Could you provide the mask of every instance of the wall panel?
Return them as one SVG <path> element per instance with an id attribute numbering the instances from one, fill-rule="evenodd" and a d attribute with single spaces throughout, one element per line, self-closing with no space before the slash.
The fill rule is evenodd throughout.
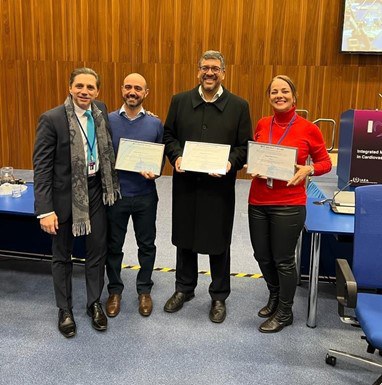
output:
<path id="1" fill-rule="evenodd" d="M 345 55 L 339 53 L 339 41 L 342 0 L 294 0 L 289 2 L 273 0 L 29 0 L 0 0 L 0 106 L 0 165 L 8 164 L 18 168 L 30 168 L 36 123 L 41 113 L 63 102 L 68 92 L 68 77 L 73 68 L 86 65 L 100 72 L 102 83 L 100 96 L 112 111 L 121 105 L 120 86 L 125 75 L 133 71 L 142 73 L 147 79 L 151 91 L 145 105 L 164 121 L 172 95 L 196 86 L 197 62 L 201 52 L 207 49 L 220 49 L 225 56 L 227 64 L 225 86 L 249 101 L 254 127 L 259 117 L 272 113 L 264 94 L 268 81 L 277 74 L 287 74 L 295 80 L 299 92 L 298 107 L 309 110 L 309 119 L 314 120 L 321 117 L 332 118 L 339 122 L 340 113 L 350 108 L 382 108 L 382 100 L 377 94 L 382 91 L 382 56 Z M 330 142 L 330 131 L 323 128 L 325 139 Z M 172 170 L 166 165 L 166 174 Z"/>

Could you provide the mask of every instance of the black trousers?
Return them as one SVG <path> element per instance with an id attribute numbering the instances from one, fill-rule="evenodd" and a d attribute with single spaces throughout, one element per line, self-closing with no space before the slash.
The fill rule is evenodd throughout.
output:
<path id="1" fill-rule="evenodd" d="M 102 192 L 101 181 L 98 175 L 88 179 L 89 208 L 89 212 L 91 227 L 91 233 L 85 236 L 86 249 L 85 270 L 87 297 L 87 307 L 91 306 L 95 301 L 99 301 L 104 284 L 104 279 L 105 263 L 107 246 L 106 242 L 107 224 L 106 211 L 102 199 Z M 73 264 L 71 259 L 74 237 L 72 233 L 72 219 L 70 218 L 66 223 L 59 223 L 59 228 L 56 235 L 52 237 L 52 249 L 53 253 L 52 262 L 52 272 L 56 302 L 57 306 L 62 309 L 71 309 L 73 305 L 72 296 L 72 268 Z"/>
<path id="2" fill-rule="evenodd" d="M 121 278 L 121 266 L 124 254 L 122 250 L 125 240 L 129 218 L 132 218 L 136 241 L 138 246 L 138 257 L 140 268 L 137 275 L 136 286 L 138 294 L 146 294 L 150 293 L 153 285 L 152 276 L 156 254 L 155 238 L 156 240 L 156 219 L 158 199 L 157 191 L 154 191 L 148 194 L 132 197 L 124 197 L 108 208 L 107 213 L 109 225 L 108 232 L 108 250 L 106 262 L 106 270 L 109 281 L 108 290 L 110 294 L 121 294 L 124 288 L 123 282 Z"/>
<path id="3" fill-rule="evenodd" d="M 211 275 L 212 282 L 209 287 L 209 293 L 213 301 L 214 300 L 224 300 L 230 295 L 230 248 L 228 247 L 226 251 L 218 255 L 209 255 Z M 198 253 L 188 249 L 183 249 L 178 247 L 177 250 L 176 273 L 176 280 L 175 289 L 180 292 L 187 293 L 193 293 L 197 285 L 198 275 Z"/>
<path id="4" fill-rule="evenodd" d="M 306 215 L 306 210 L 305 206 L 257 206 L 249 205 L 248 209 L 250 236 L 255 258 L 258 263 L 264 278 L 270 291 L 279 291 L 279 301 L 289 306 L 292 306 L 297 283 L 297 274 L 295 260 L 295 249 L 299 236 L 304 224 Z"/>

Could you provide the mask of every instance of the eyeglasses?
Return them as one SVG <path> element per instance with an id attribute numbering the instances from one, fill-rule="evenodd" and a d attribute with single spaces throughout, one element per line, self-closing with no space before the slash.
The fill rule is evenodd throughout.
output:
<path id="1" fill-rule="evenodd" d="M 213 67 L 207 66 L 203 66 L 199 67 L 199 70 L 204 73 L 208 73 L 210 69 L 213 72 L 211 73 L 217 74 L 221 72 L 222 70 L 223 69 L 217 66 L 211 66 Z"/>

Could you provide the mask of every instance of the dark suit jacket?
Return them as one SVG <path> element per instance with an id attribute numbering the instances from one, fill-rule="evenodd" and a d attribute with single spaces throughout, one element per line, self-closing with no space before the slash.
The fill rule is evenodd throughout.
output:
<path id="1" fill-rule="evenodd" d="M 38 215 L 54 211 L 58 217 L 60 223 L 67 221 L 71 214 L 72 206 L 72 193 L 71 160 L 69 126 L 64 105 L 61 105 L 42 114 L 39 119 L 37 129 L 33 156 L 34 178 L 35 212 Z M 104 103 L 96 101 L 95 103 L 102 112 L 107 123 L 108 122 L 106 105 Z"/>
<path id="2" fill-rule="evenodd" d="M 225 89 L 220 98 L 213 103 L 207 103 L 203 101 L 196 86 L 193 90 L 173 96 L 164 128 L 164 134 L 165 152 L 173 166 L 177 158 L 182 155 L 185 141 L 195 141 L 213 143 L 226 144 L 231 146 L 229 157 L 232 168 L 228 174 L 220 178 L 212 177 L 207 174 L 192 172 L 179 173 L 174 170 L 173 177 L 173 194 L 172 239 L 174 245 L 206 254 L 220 254 L 224 252 L 231 242 L 235 200 L 235 183 L 237 170 L 241 169 L 246 161 L 247 147 L 248 140 L 252 140 L 252 129 L 248 103 Z"/>

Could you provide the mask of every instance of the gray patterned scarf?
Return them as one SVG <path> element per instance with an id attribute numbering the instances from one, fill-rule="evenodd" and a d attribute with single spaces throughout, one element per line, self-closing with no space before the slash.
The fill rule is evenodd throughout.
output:
<path id="1" fill-rule="evenodd" d="M 73 220 L 72 229 L 73 236 L 79 236 L 89 234 L 91 230 L 89 214 L 89 203 L 87 173 L 87 167 L 82 137 L 78 121 L 75 112 L 72 98 L 68 96 L 64 104 L 69 124 L 71 154 L 72 184 L 72 216 Z M 91 105 L 95 126 L 99 161 L 102 185 L 103 197 L 103 204 L 112 205 L 120 194 L 118 178 L 115 169 L 115 159 L 114 152 L 110 136 L 106 126 L 105 120 L 100 109 L 93 103 Z"/>

